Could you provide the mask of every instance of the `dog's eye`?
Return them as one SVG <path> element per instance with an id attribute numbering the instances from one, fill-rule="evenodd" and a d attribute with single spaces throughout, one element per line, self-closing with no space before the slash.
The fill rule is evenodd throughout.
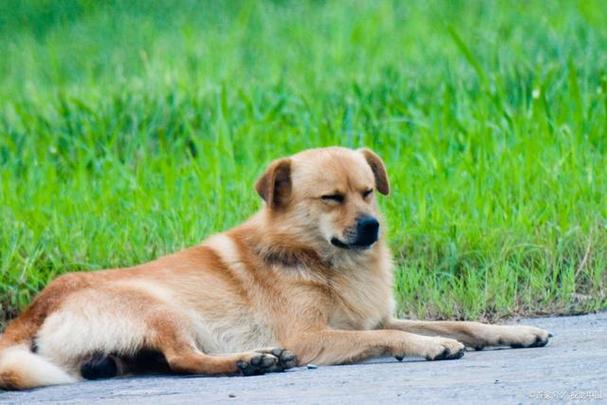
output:
<path id="1" fill-rule="evenodd" d="M 321 196 L 321 199 L 324 201 L 331 201 L 339 203 L 342 203 L 344 200 L 344 195 L 340 194 L 331 194 L 329 195 L 325 195 Z"/>
<path id="2" fill-rule="evenodd" d="M 369 189 L 365 191 L 362 194 L 363 198 L 365 198 L 365 199 L 372 194 L 373 190 L 371 189 Z"/>

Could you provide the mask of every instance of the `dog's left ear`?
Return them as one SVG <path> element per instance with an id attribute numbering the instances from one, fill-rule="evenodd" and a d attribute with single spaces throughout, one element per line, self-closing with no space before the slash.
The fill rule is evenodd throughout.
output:
<path id="1" fill-rule="evenodd" d="M 362 148 L 358 150 L 364 157 L 371 168 L 374 175 L 377 189 L 381 194 L 388 195 L 390 190 L 389 182 L 385 166 L 383 162 L 380 157 L 368 148 Z"/>
<path id="2" fill-rule="evenodd" d="M 292 190 L 291 173 L 291 161 L 288 157 L 272 162 L 265 172 L 257 182 L 255 187 L 257 192 L 271 209 L 278 209 L 284 207 L 288 202 Z"/>

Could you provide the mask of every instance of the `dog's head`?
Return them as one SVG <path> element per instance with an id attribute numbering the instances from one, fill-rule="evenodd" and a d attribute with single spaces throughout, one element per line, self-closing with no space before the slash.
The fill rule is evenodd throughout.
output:
<path id="1" fill-rule="evenodd" d="M 381 234 L 379 213 L 376 201 L 377 193 L 387 195 L 389 191 L 389 182 L 383 161 L 369 149 L 354 150 L 336 147 L 331 147 L 304 151 L 291 157 L 280 159 L 271 163 L 256 185 L 256 190 L 263 199 L 273 222 L 286 232 L 307 243 L 325 245 L 334 249 L 359 251 L 372 247 L 379 239 Z"/>

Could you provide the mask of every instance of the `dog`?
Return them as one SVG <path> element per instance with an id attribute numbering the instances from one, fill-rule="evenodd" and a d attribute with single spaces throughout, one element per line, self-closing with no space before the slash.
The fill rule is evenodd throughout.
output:
<path id="1" fill-rule="evenodd" d="M 384 221 L 378 209 L 377 199 L 390 193 L 390 183 L 382 159 L 371 150 L 330 147 L 308 150 L 272 162 L 254 186 L 263 201 L 263 208 L 241 226 L 210 237 L 200 245 L 130 268 L 64 274 L 51 282 L 21 315 L 12 321 L 0 338 L 0 388 L 23 389 L 156 370 L 162 372 L 215 375 L 254 375 L 283 370 L 310 363 L 329 365 L 352 363 L 376 356 L 419 357 L 429 360 L 460 359 L 466 346 L 478 350 L 490 346 L 533 347 L 546 345 L 551 336 L 547 331 L 529 326 L 490 325 L 473 322 L 401 320 L 394 318 L 392 258 L 385 240 Z"/>

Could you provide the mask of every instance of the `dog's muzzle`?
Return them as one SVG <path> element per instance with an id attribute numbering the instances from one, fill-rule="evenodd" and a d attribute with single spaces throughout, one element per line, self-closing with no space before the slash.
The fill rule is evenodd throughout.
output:
<path id="1" fill-rule="evenodd" d="M 339 248 L 346 249 L 364 249 L 370 247 L 378 240 L 379 234 L 379 223 L 377 219 L 371 216 L 364 215 L 358 218 L 355 228 L 355 232 L 348 232 L 348 234 L 353 234 L 353 240 L 349 240 L 343 241 L 335 237 L 331 238 L 331 244 Z"/>

